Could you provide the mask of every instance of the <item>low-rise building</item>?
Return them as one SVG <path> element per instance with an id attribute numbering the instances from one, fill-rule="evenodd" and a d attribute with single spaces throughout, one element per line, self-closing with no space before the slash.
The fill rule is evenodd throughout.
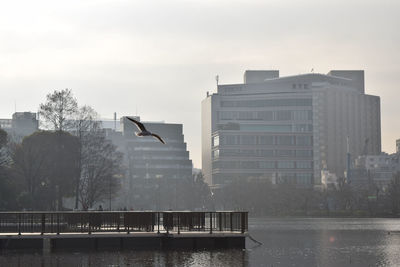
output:
<path id="1" fill-rule="evenodd" d="M 358 185 L 360 184 L 373 183 L 377 186 L 382 189 L 387 189 L 391 182 L 395 173 L 400 172 L 400 168 L 399 153 L 390 154 L 384 153 L 379 154 L 381 155 L 365 155 L 357 157 L 355 161 L 354 167 L 351 171 L 351 183 Z"/>

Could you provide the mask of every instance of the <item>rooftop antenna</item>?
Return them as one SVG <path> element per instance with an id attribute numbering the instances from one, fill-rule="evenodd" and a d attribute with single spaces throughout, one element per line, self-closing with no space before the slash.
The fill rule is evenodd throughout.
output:
<path id="1" fill-rule="evenodd" d="M 215 76 L 216 82 L 217 87 L 218 87 L 219 81 L 219 75 L 217 75 Z"/>
<path id="2" fill-rule="evenodd" d="M 351 162 L 350 145 L 350 138 L 351 137 L 347 136 L 347 161 L 346 165 L 347 179 L 347 183 L 351 183 Z"/>
<path id="3" fill-rule="evenodd" d="M 311 71 L 311 73 L 314 73 L 314 68 L 312 68 Z"/>
<path id="4" fill-rule="evenodd" d="M 118 113 L 114 112 L 114 131 L 116 131 L 116 126 L 117 114 Z"/>

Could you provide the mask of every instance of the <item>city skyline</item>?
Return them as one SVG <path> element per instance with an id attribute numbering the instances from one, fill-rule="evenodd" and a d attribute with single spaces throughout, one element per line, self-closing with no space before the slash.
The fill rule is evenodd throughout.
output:
<path id="1" fill-rule="evenodd" d="M 396 27 L 400 22 L 396 12 L 400 4 L 394 1 L 337 1 L 333 3 L 320 3 L 316 1 L 298 1 L 294 3 L 287 1 L 220 1 L 216 3 L 212 1 L 149 1 L 145 3 L 121 1 L 74 1 L 56 5 L 49 1 L 30 2 L 22 1 L 17 3 L 7 2 L 0 12 L 0 58 L 0 118 L 10 118 L 15 111 L 36 111 L 48 93 L 70 87 L 80 103 L 90 105 L 104 118 L 112 118 L 115 111 L 120 116 L 138 114 L 146 121 L 162 121 L 181 124 L 195 168 L 201 167 L 201 143 L 200 104 L 207 91 L 214 92 L 216 87 L 215 75 L 219 75 L 220 84 L 240 83 L 242 74 L 246 69 L 280 69 L 282 76 L 308 73 L 314 68 L 314 73 L 326 73 L 331 69 L 364 69 L 366 74 L 366 93 L 381 97 L 382 141 L 382 150 L 391 153 L 395 151 L 395 140 L 399 138 L 400 127 L 395 116 L 400 112 L 397 89 L 400 57 L 396 52 L 400 42 Z"/>

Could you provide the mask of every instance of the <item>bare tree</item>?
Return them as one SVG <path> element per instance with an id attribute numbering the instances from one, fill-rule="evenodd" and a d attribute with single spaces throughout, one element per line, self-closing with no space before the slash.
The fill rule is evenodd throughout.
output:
<path id="1" fill-rule="evenodd" d="M 6 148 L 7 140 L 7 134 L 4 130 L 0 129 L 0 166 L 4 166 L 6 164 L 7 160 Z"/>
<path id="2" fill-rule="evenodd" d="M 91 143 L 91 136 L 96 132 L 100 131 L 100 123 L 97 119 L 98 115 L 91 106 L 84 106 L 79 108 L 75 115 L 73 133 L 78 138 L 79 142 L 79 156 L 78 165 L 80 175 L 77 178 L 75 184 L 75 209 L 78 209 L 79 201 L 80 182 L 83 178 L 83 169 L 85 157 L 84 151 L 87 150 L 87 146 Z"/>
<path id="3" fill-rule="evenodd" d="M 122 154 L 116 150 L 116 147 L 107 139 L 101 130 L 88 132 L 91 134 L 86 135 L 82 146 L 83 152 L 83 157 L 81 169 L 81 177 L 79 189 L 79 198 L 84 210 L 90 208 L 97 202 L 111 197 L 117 191 L 120 184 L 120 178 L 123 174 L 121 165 L 122 161 Z"/>
<path id="4" fill-rule="evenodd" d="M 10 162 L 8 150 L 8 141 L 7 134 L 4 130 L 0 129 L 0 210 L 5 210 L 11 207 L 13 205 L 10 203 L 15 203 L 15 195 L 14 189 L 15 187 L 12 180 L 10 176 L 10 172 L 9 167 Z"/>
<path id="5" fill-rule="evenodd" d="M 70 89 L 65 89 L 60 91 L 55 90 L 54 92 L 46 96 L 46 102 L 40 105 L 40 109 L 39 114 L 44 120 L 48 127 L 56 131 L 63 131 L 67 130 L 71 127 L 73 122 L 72 119 L 77 110 L 77 102 L 75 98 L 74 98 Z"/>

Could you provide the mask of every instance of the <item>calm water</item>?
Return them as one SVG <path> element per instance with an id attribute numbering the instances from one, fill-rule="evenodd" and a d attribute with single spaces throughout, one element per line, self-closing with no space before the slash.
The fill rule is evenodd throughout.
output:
<path id="1" fill-rule="evenodd" d="M 246 250 L 200 251 L 134 251 L 112 252 L 54 253 L 44 255 L 37 253 L 12 253 L 0 254 L 0 266 L 150 266 L 275 266 L 385 266 L 400 266 L 400 219 L 312 219 L 308 218 L 288 219 L 263 219 L 250 219 L 249 226 L 250 235 L 264 244 L 259 246 L 247 239 Z"/>

